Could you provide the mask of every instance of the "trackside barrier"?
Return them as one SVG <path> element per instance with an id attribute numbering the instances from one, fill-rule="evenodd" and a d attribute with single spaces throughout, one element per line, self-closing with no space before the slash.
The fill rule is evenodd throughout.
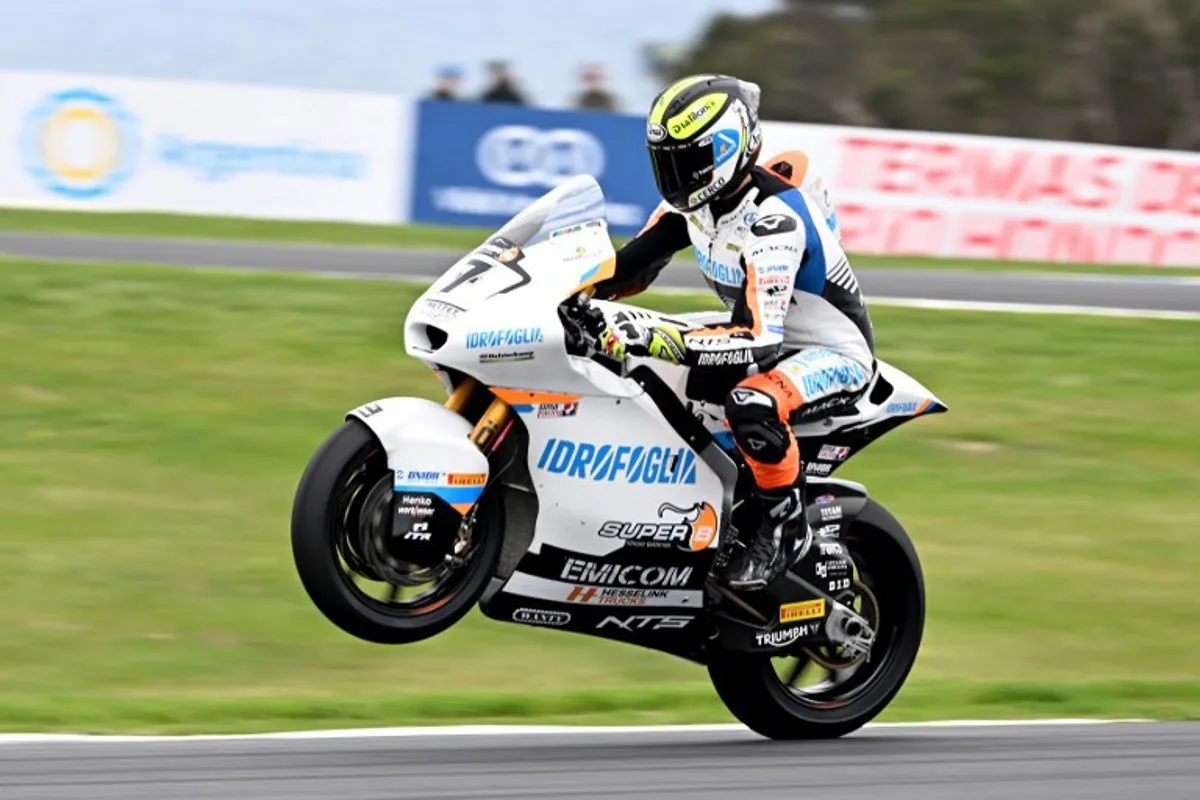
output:
<path id="1" fill-rule="evenodd" d="M 0 205 L 99 210 L 130 210 L 375 223 L 421 222 L 493 228 L 564 178 L 582 172 L 594 175 L 606 192 L 610 227 L 620 235 L 638 230 L 657 202 L 643 143 L 644 119 L 638 115 L 548 110 L 504 105 L 418 101 L 397 96 L 193 82 L 138 80 L 103 76 L 0 71 Z M 831 190 L 846 247 L 851 253 L 1200 267 L 1200 154 L 1009 138 L 766 122 L 765 152 L 804 149 Z"/>
<path id="2" fill-rule="evenodd" d="M 406 217 L 400 203 L 409 184 L 406 133 L 412 105 L 395 96 L 191 82 L 142 80 L 90 75 L 0 72 L 0 204 L 105 211 L 131 210 L 292 219 L 314 219 L 390 223 Z"/>

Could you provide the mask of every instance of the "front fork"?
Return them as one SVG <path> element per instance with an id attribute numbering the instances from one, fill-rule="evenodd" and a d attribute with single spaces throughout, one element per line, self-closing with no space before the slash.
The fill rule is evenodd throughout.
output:
<path id="1" fill-rule="evenodd" d="M 445 403 L 446 408 L 471 420 L 473 408 L 477 408 L 481 405 L 485 396 L 491 396 L 486 406 L 474 421 L 474 427 L 469 435 L 470 439 L 485 456 L 493 453 L 499 446 L 512 424 L 513 419 L 511 407 L 472 377 L 466 377 L 451 393 Z"/>

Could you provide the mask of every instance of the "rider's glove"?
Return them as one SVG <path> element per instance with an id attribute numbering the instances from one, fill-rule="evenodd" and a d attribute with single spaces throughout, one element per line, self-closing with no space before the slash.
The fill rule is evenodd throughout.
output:
<path id="1" fill-rule="evenodd" d="M 597 338 L 601 349 L 607 354 L 618 360 L 624 360 L 627 355 L 654 357 L 675 364 L 680 364 L 684 358 L 686 348 L 680 329 L 665 323 L 655 323 L 651 320 L 638 321 L 626 312 L 620 312 L 608 323 Z"/>

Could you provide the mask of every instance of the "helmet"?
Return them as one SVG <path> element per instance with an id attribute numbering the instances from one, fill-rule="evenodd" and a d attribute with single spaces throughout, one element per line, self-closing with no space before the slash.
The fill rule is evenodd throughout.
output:
<path id="1" fill-rule="evenodd" d="M 736 189 L 741 179 L 757 159 L 761 145 L 761 131 L 757 114 L 760 91 L 757 85 L 725 75 L 694 75 L 682 79 L 663 90 L 654 100 L 647 121 L 647 146 L 658 191 L 665 201 L 681 212 L 693 211 L 727 191 Z"/>

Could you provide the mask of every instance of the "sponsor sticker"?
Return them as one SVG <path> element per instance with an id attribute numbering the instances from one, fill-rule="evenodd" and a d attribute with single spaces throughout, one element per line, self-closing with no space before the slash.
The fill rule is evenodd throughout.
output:
<path id="1" fill-rule="evenodd" d="M 824 506 L 820 508 L 820 517 L 822 521 L 833 521 L 842 519 L 843 515 L 843 508 L 839 505 L 832 506 Z"/>
<path id="2" fill-rule="evenodd" d="M 689 448 L 671 448 L 659 446 L 640 446 L 598 444 L 551 438 L 547 442 L 536 464 L 537 469 L 571 478 L 599 482 L 638 484 L 695 484 L 697 469 L 694 451 Z"/>
<path id="3" fill-rule="evenodd" d="M 823 445 L 820 449 L 818 455 L 818 459 L 829 461 L 844 461 L 850 454 L 851 448 L 843 446 Z"/>
<path id="4" fill-rule="evenodd" d="M 486 484 L 487 480 L 487 473 L 449 473 L 447 483 L 451 486 L 481 486 Z"/>
<path id="5" fill-rule="evenodd" d="M 455 318 L 464 313 L 464 309 L 448 302 L 430 299 L 425 301 L 423 306 L 426 313 L 429 316 L 436 319 L 450 319 Z"/>
<path id="6" fill-rule="evenodd" d="M 658 508 L 659 522 L 634 522 L 611 520 L 604 523 L 599 530 L 599 535 L 604 538 L 620 538 L 629 547 L 663 548 L 675 548 L 687 551 L 701 551 L 714 546 L 717 540 L 717 513 L 709 503 L 699 503 L 687 508 L 681 508 L 665 502 Z"/>
<path id="7" fill-rule="evenodd" d="M 537 417 L 542 418 L 554 418 L 571 417 L 576 416 L 579 403 L 577 401 L 566 403 L 549 403 L 538 405 Z"/>
<path id="8" fill-rule="evenodd" d="M 466 349 L 494 348 L 518 346 L 544 342 L 544 333 L 540 327 L 520 328 L 472 332 L 467 334 L 466 341 Z"/>
<path id="9" fill-rule="evenodd" d="M 512 619 L 517 622 L 532 625 L 550 627 L 561 627 L 566 625 L 572 620 L 569 612 L 526 608 L 520 608 L 513 612 Z"/>
<path id="10" fill-rule="evenodd" d="M 666 604 L 672 595 L 668 590 L 652 589 L 620 588 L 621 589 L 577 585 L 565 596 L 568 602 L 587 604 L 625 606 L 643 606 L 649 604 Z M 661 601 L 656 603 L 650 601 Z"/>
<path id="11" fill-rule="evenodd" d="M 413 485 L 439 485 L 442 481 L 443 473 L 439 471 L 419 470 L 405 470 L 397 469 L 395 472 L 395 482 Z"/>
<path id="12" fill-rule="evenodd" d="M 914 414 L 918 408 L 918 401 L 895 401 L 888 403 L 885 407 L 885 413 L 901 413 Z"/>
<path id="13" fill-rule="evenodd" d="M 686 627 L 694 618 L 690 616 L 639 615 L 624 617 L 606 616 L 596 627 L 600 630 L 611 628 L 618 628 L 625 631 L 632 632 L 636 630 L 677 630 Z"/>
<path id="14" fill-rule="evenodd" d="M 698 366 L 733 366 L 749 364 L 753 359 L 753 355 L 749 350 L 741 349 L 722 352 L 702 352 L 697 359 Z"/>
<path id="15" fill-rule="evenodd" d="M 755 634 L 756 645 L 761 646 L 781 647 L 793 643 L 802 637 L 816 632 L 818 626 L 808 624 L 779 629 L 769 632 Z"/>
<path id="16" fill-rule="evenodd" d="M 530 361 L 534 359 L 534 353 L 531 351 L 519 351 L 515 352 L 486 353 L 479 356 L 479 363 L 485 363 L 507 362 Z"/>
<path id="17" fill-rule="evenodd" d="M 834 464 L 815 462 L 810 462 L 805 465 L 805 475 L 827 476 L 831 474 Z"/>
<path id="18" fill-rule="evenodd" d="M 781 605 L 779 611 L 780 623 L 788 623 L 802 620 L 822 618 L 825 614 L 825 599 L 820 599 Z"/>
<path id="19" fill-rule="evenodd" d="M 564 580 L 587 585 L 657 588 L 662 587 L 681 587 L 687 584 L 693 572 L 693 568 L 689 566 L 684 567 L 651 565 L 623 565 L 615 563 L 599 563 L 583 559 L 567 558 L 560 576 Z"/>

